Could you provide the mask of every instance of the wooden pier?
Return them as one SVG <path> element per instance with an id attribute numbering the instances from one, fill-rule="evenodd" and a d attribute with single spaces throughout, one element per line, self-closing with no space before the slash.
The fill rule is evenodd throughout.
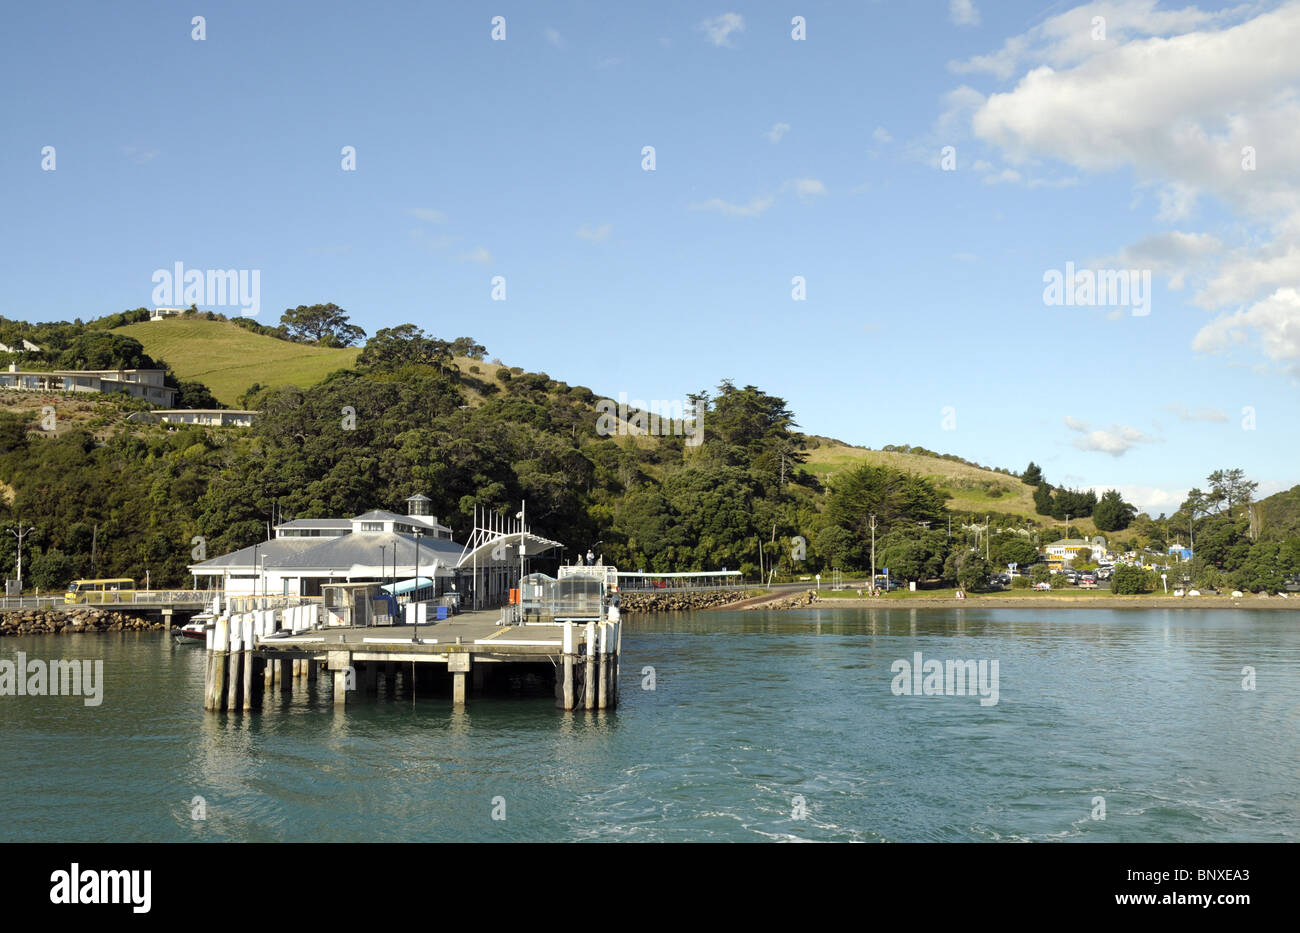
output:
<path id="1" fill-rule="evenodd" d="M 388 697 L 398 695 L 400 677 L 403 694 L 427 696 L 441 690 L 455 706 L 465 704 L 468 697 L 487 690 L 502 675 L 531 674 L 554 680 L 555 704 L 564 711 L 610 709 L 617 707 L 621 624 L 616 608 L 598 620 L 533 622 L 514 621 L 509 609 L 468 612 L 420 625 L 319 626 L 319 606 L 305 606 L 288 609 L 266 609 L 217 617 L 208 632 L 204 706 L 209 711 L 254 712 L 262 709 L 267 690 L 288 694 L 317 684 L 321 671 L 331 675 L 333 709 L 378 696 L 381 677 Z"/>

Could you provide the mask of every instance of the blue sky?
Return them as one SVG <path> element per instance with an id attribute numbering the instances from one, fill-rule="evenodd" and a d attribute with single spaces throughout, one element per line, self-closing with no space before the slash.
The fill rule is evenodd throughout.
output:
<path id="1" fill-rule="evenodd" d="M 1241 466 L 1269 493 L 1297 483 L 1296 375 L 1300 368 L 1300 119 L 1296 97 L 1300 8 L 1296 3 L 1224 4 L 943 2 L 801 3 L 790 4 L 378 3 L 23 4 L 6 7 L 0 37 L 4 130 L 0 159 L 5 316 L 33 320 L 88 318 L 151 303 L 155 269 L 259 269 L 262 321 L 274 324 L 285 307 L 333 300 L 368 332 L 409 321 L 440 337 L 474 336 L 500 359 L 612 396 L 674 400 L 728 378 L 786 397 L 804 430 L 868 446 L 908 443 L 1019 471 L 1033 458 L 1054 484 L 1118 486 L 1143 508 L 1169 510 L 1214 468 Z M 1074 267 L 1150 272 L 1150 314 L 1119 306 L 1047 306 L 1044 273 Z M 491 300 L 493 276 L 505 276 L 507 300 Z M 356 147 L 356 171 L 341 168 L 343 146 Z M 505 17 L 505 41 L 492 40 L 492 16 Z M 642 147 L 655 147 L 655 171 L 642 171 Z M 804 276 L 807 300 L 792 300 L 793 277 Z M 793 16 L 805 18 L 807 39 L 792 39 Z M 55 171 L 41 170 L 45 146 L 55 147 Z M 204 16 L 205 39 L 193 39 L 193 15 Z"/>

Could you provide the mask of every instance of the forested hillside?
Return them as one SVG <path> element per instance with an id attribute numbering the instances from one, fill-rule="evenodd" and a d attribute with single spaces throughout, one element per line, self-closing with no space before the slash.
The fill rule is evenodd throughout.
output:
<path id="1" fill-rule="evenodd" d="M 592 546 L 620 567 L 661 571 L 733 568 L 757 578 L 760 567 L 794 575 L 833 568 L 860 572 L 870 565 L 871 516 L 875 514 L 876 563 L 903 580 L 974 580 L 1009 561 L 1028 563 L 1039 545 L 1062 535 L 1065 527 L 1028 509 L 1045 483 L 1034 465 L 1021 476 L 898 447 L 877 454 L 803 436 L 784 400 L 757 387 L 724 383 L 695 399 L 703 404 L 703 442 L 681 435 L 633 436 L 601 430 L 595 392 L 540 374 L 483 362 L 484 350 L 468 338 L 442 340 L 407 325 L 381 330 L 360 349 L 351 368 L 335 370 L 314 386 L 245 387 L 239 402 L 264 413 L 252 428 L 219 430 L 132 424 L 124 416 L 140 403 L 106 398 L 47 432 L 31 404 L 0 413 L 0 522 L 33 528 L 25 543 L 25 581 L 48 591 L 80 575 L 120 575 L 166 583 L 184 583 L 197 535 L 210 557 L 265 538 L 270 520 L 357 514 L 371 508 L 397 509 L 417 491 L 433 498 L 434 512 L 462 538 L 476 505 L 513 514 L 522 498 L 537 531 L 569 544 L 568 559 Z M 1250 517 L 1240 501 L 1228 508 L 1207 504 L 1194 519 L 1206 528 L 1207 569 L 1230 576 L 1247 567 L 1264 586 L 1290 568 L 1295 508 L 1266 510 L 1265 537 L 1280 548 L 1251 558 Z M 1119 511 L 1104 518 L 1120 546 L 1163 546 L 1172 520 L 1136 518 L 1120 499 Z M 109 338 L 109 353 L 134 352 L 129 335 L 101 330 L 94 334 L 66 332 L 59 354 Z M 17 538 L 0 539 L 0 564 L 11 575 Z M 49 400 L 63 406 L 89 404 L 80 398 Z"/>

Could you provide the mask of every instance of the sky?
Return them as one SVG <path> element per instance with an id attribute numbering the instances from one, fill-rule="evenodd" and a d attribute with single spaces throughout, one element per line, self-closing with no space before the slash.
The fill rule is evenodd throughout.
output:
<path id="1" fill-rule="evenodd" d="M 257 271 L 260 321 L 274 326 L 285 308 L 334 301 L 368 332 L 410 322 L 439 337 L 473 336 L 499 359 L 614 398 L 678 400 L 728 379 L 786 398 L 802 430 L 860 445 L 912 444 L 1019 472 L 1033 459 L 1053 485 L 1120 489 L 1143 510 L 1170 511 L 1215 468 L 1242 467 L 1265 495 L 1300 483 L 1297 390 L 1300 360 L 1300 1 L 1194 5 L 1137 0 L 1081 4 L 974 0 L 750 3 L 167 3 L 9 3 L 0 16 L 0 268 L 6 284 L 0 315 L 32 321 L 86 319 L 153 304 L 159 269 Z M 197 304 L 233 316 L 245 312 L 229 300 Z M 1087 288 L 1084 271 L 1111 287 Z"/>

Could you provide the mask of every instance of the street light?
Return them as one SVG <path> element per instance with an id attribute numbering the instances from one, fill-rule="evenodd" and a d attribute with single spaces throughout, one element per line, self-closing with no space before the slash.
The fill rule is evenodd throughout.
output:
<path id="1" fill-rule="evenodd" d="M 31 532 L 36 530 L 34 526 L 24 527 L 20 520 L 17 530 L 9 529 L 9 532 L 17 538 L 18 544 L 17 567 L 17 574 L 19 594 L 20 600 L 23 592 L 22 579 L 22 543 L 25 537 Z"/>
<path id="2" fill-rule="evenodd" d="M 414 587 L 413 592 L 415 596 L 415 601 L 416 607 L 413 611 L 413 634 L 412 643 L 419 643 L 418 634 L 419 613 L 418 609 L 420 582 L 419 569 L 419 554 L 420 540 L 422 533 L 421 529 L 416 529 L 415 533 L 416 545 L 415 566 Z M 412 604 L 408 599 L 408 605 Z"/>

